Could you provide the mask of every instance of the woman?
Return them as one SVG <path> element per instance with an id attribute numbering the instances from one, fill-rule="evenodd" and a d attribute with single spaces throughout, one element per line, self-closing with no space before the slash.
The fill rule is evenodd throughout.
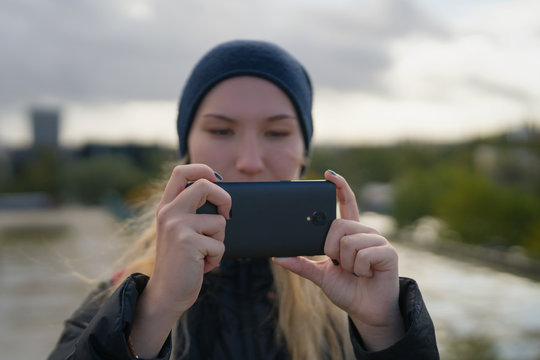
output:
<path id="1" fill-rule="evenodd" d="M 214 182 L 222 181 L 261 181 L 290 180 L 300 178 L 308 161 L 312 129 L 311 111 L 312 91 L 309 77 L 300 63 L 284 50 L 270 43 L 254 41 L 232 41 L 215 47 L 199 61 L 188 80 L 181 98 L 178 117 L 180 152 L 186 164 L 175 167 L 157 205 L 153 227 L 140 237 L 141 250 L 114 279 L 101 285 L 66 323 L 66 329 L 49 359 L 97 359 L 168 358 L 174 345 L 174 358 L 205 359 L 438 359 L 433 326 L 414 280 L 398 278 L 398 261 L 395 249 L 377 231 L 359 223 L 359 213 L 353 192 L 344 178 L 329 170 L 324 177 L 335 184 L 341 217 L 333 222 L 325 243 L 325 257 L 316 259 L 294 258 L 223 260 L 225 226 L 231 207 L 231 197 Z M 218 215 L 201 215 L 195 211 L 208 200 L 218 206 Z"/>

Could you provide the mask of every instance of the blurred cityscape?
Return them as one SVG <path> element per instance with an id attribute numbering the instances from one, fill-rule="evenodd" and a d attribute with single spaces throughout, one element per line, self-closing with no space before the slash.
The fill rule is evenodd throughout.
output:
<path id="1" fill-rule="evenodd" d="M 496 251 L 493 261 L 500 262 L 506 253 L 512 261 L 529 265 L 532 270 L 540 256 L 540 132 L 530 120 L 519 128 L 490 137 L 449 144 L 406 142 L 388 146 L 341 147 L 319 146 L 314 148 L 307 178 L 320 178 L 326 169 L 331 168 L 345 176 L 355 191 L 361 210 L 387 216 L 393 220 L 390 232 L 396 233 L 398 239 L 432 247 L 458 243 L 482 246 L 481 258 L 491 259 L 484 250 L 489 249 Z M 177 158 L 176 150 L 156 145 L 88 143 L 77 148 L 66 148 L 59 142 L 62 116 L 61 109 L 52 107 L 33 107 L 29 112 L 34 141 L 26 148 L 10 149 L 0 148 L 0 208 L 8 209 L 46 207 L 70 204 L 103 205 L 121 218 L 129 215 L 129 205 L 144 198 L 148 184 L 157 178 L 168 178 L 167 170 Z M 527 275 L 540 277 L 535 269 Z M 468 248 L 463 255 L 472 253 Z"/>
<path id="2" fill-rule="evenodd" d="M 125 202 L 133 192 L 150 180 L 160 174 L 163 164 L 177 157 L 174 149 L 136 144 L 125 144 L 117 145 L 111 144 L 89 143 L 77 148 L 68 148 L 59 143 L 61 124 L 61 109 L 52 107 L 35 107 L 28 112 L 32 127 L 33 142 L 27 147 L 11 149 L 0 147 L 0 208 L 10 209 L 44 207 L 59 205 L 68 203 L 99 204 L 108 206 L 120 216 L 126 215 Z"/>

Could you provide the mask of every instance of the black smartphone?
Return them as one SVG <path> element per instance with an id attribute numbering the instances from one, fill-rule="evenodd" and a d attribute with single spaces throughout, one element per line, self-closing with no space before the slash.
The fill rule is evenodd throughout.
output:
<path id="1" fill-rule="evenodd" d="M 324 243 L 331 224 L 336 217 L 336 189 L 333 183 L 323 180 L 307 181 L 244 182 L 223 182 L 215 183 L 231 195 L 232 200 L 231 219 L 227 220 L 225 238 L 225 249 L 224 258 L 243 258 L 278 257 L 320 255 L 324 254 Z M 208 202 L 196 211 L 198 213 L 217 214 L 217 207 Z"/>

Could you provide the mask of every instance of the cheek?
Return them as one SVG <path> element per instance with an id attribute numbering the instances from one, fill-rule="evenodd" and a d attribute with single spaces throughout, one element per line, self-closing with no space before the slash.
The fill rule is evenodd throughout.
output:
<path id="1" fill-rule="evenodd" d="M 190 157 L 191 163 L 203 163 L 208 165 L 211 167 L 217 163 L 221 162 L 223 157 L 226 152 L 220 150 L 218 146 L 214 144 L 210 141 L 201 141 L 203 140 L 194 136 L 190 141 L 188 149 Z"/>
<path id="2" fill-rule="evenodd" d="M 288 176 L 288 177 L 295 176 L 300 168 L 304 161 L 304 152 L 303 147 L 299 148 L 295 147 L 283 147 L 278 150 L 272 152 L 269 158 L 269 162 L 271 163 L 274 170 L 275 171 Z"/>

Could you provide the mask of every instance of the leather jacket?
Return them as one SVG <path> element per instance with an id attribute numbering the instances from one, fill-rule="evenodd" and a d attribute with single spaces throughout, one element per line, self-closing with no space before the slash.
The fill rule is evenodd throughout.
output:
<path id="1" fill-rule="evenodd" d="M 273 300 L 273 279 L 268 259 L 234 260 L 224 259 L 217 271 L 206 274 L 199 297 L 187 314 L 189 339 L 184 339 L 179 328 L 170 335 L 156 359 L 179 359 L 189 340 L 189 352 L 185 359 L 290 359 L 285 344 L 276 342 L 276 311 Z M 130 333 L 137 300 L 149 278 L 141 274 L 133 274 L 124 281 L 110 297 L 106 290 L 112 286 L 112 282 L 104 282 L 94 291 L 65 323 L 65 328 L 55 348 L 49 356 L 48 360 L 73 359 L 83 360 L 98 359 L 132 359 L 126 340 Z M 407 332 L 403 338 L 388 349 L 376 352 L 369 352 L 364 349 L 361 338 L 353 324 L 349 321 L 350 336 L 356 359 L 382 360 L 387 359 L 439 359 L 433 325 L 415 280 L 400 278 L 400 306 Z"/>

